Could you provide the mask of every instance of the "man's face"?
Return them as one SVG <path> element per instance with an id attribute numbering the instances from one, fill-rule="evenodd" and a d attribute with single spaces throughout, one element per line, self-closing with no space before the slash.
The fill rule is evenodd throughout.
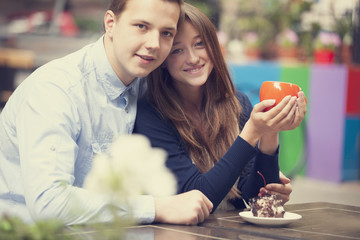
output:
<path id="1" fill-rule="evenodd" d="M 180 11 L 180 7 L 177 3 L 160 0 L 132 0 L 127 2 L 125 8 L 117 18 L 109 10 L 105 16 L 106 37 L 110 40 L 105 42 L 106 52 L 112 66 L 118 76 L 125 85 L 129 84 L 137 77 L 145 77 L 163 62 L 169 53 L 172 46 L 174 37 L 176 33 Z"/>

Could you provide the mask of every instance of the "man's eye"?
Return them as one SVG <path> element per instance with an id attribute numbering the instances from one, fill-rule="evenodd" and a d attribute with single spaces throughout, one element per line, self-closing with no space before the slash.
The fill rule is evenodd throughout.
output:
<path id="1" fill-rule="evenodd" d="M 169 32 L 165 31 L 167 32 L 163 32 L 162 34 L 167 37 L 173 37 L 173 33 Z"/>
<path id="2" fill-rule="evenodd" d="M 142 24 L 137 24 L 136 26 L 140 29 L 146 29 L 146 26 Z"/>

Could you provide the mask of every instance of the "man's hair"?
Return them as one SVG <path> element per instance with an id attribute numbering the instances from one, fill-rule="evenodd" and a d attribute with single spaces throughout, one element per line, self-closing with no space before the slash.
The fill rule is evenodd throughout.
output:
<path id="1" fill-rule="evenodd" d="M 111 0 L 110 4 L 108 9 L 112 11 L 117 16 L 123 11 L 127 2 L 131 0 Z M 174 2 L 178 3 L 180 6 L 182 5 L 184 1 L 182 0 L 164 0 L 162 1 Z"/>

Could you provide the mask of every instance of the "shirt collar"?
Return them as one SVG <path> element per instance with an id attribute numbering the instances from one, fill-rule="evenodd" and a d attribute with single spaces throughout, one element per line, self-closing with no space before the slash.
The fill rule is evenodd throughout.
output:
<path id="1" fill-rule="evenodd" d="M 104 90 L 110 100 L 114 100 L 129 90 L 131 90 L 136 83 L 138 82 L 139 78 L 135 79 L 130 85 L 126 86 L 123 83 L 117 76 L 112 67 L 107 57 L 103 41 L 104 35 L 95 43 L 94 50 L 94 61 L 96 68 L 96 77 L 103 87 Z"/>

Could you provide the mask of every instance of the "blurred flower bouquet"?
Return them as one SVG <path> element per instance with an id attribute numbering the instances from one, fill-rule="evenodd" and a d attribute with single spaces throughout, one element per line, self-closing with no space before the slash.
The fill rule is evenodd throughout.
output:
<path id="1" fill-rule="evenodd" d="M 126 206 L 130 209 L 130 200 L 132 196 L 147 194 L 155 196 L 163 196 L 175 194 L 176 190 L 176 181 L 174 176 L 169 169 L 165 166 L 166 152 L 161 149 L 152 148 L 148 139 L 141 135 L 125 135 L 118 138 L 111 146 L 108 154 L 103 154 L 95 156 L 92 168 L 85 181 L 84 188 L 98 194 L 109 196 L 114 205 L 119 205 Z M 0 220 L 0 240 L 7 240 L 21 239 L 32 240 L 40 240 L 75 239 L 76 235 L 69 234 L 69 231 L 61 221 L 55 219 L 51 219 L 44 221 L 40 221 L 30 225 L 25 223 L 16 217 L 8 216 L 3 216 Z M 91 224 L 92 227 L 103 234 L 102 239 L 120 239 L 122 233 L 121 229 L 133 223 L 130 212 L 130 218 L 124 218 L 117 215 L 114 209 L 108 209 L 114 214 L 112 223 L 105 224 Z M 109 227 L 113 227 L 118 231 L 108 231 Z M 76 226 L 71 230 L 76 232 Z"/>
<path id="2" fill-rule="evenodd" d="M 72 236 L 64 234 L 64 226 L 62 222 L 54 219 L 45 221 L 46 220 L 36 222 L 36 223 L 30 225 L 25 223 L 19 218 L 5 215 L 0 219 L 0 239 L 3 240 L 55 240 L 59 239 L 64 240 L 72 240 L 73 238 Z"/>
<path id="3" fill-rule="evenodd" d="M 334 62 L 335 52 L 336 49 L 340 46 L 341 42 L 340 38 L 337 34 L 332 32 L 320 31 L 314 41 L 314 61 L 318 63 L 330 63 Z"/>
<path id="4" fill-rule="evenodd" d="M 118 138 L 111 147 L 109 155 L 104 154 L 96 156 L 94 160 L 92 169 L 86 179 L 84 184 L 84 188 L 97 193 L 109 195 L 114 202 L 126 203 L 128 199 L 134 196 L 145 194 L 156 196 L 163 196 L 175 194 L 176 188 L 176 180 L 170 170 L 165 166 L 166 152 L 161 149 L 152 148 L 148 139 L 141 135 L 125 135 Z"/>
<path id="5" fill-rule="evenodd" d="M 121 233 L 121 228 L 134 224 L 133 218 L 131 212 L 131 201 L 132 197 L 142 195 L 163 196 L 167 196 L 175 194 L 177 185 L 175 177 L 165 165 L 165 161 L 167 156 L 164 150 L 156 148 L 152 148 L 149 140 L 144 135 L 122 135 L 111 146 L 108 154 L 102 154 L 95 156 L 92 168 L 84 182 L 84 188 L 92 192 L 110 197 L 111 204 L 108 208 L 113 215 L 113 221 L 105 227 L 101 224 L 94 226 L 96 229 L 106 235 L 106 239 L 117 239 Z M 124 208 L 129 210 L 130 212 L 124 216 L 118 216 L 118 208 L 119 204 Z M 118 231 L 106 231 L 110 225 Z"/>

